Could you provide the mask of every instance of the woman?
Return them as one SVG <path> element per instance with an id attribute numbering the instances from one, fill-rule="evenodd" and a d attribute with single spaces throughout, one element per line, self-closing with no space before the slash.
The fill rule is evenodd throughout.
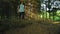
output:
<path id="1" fill-rule="evenodd" d="M 20 18 L 24 19 L 25 9 L 24 3 L 22 1 L 19 6 L 19 12 L 18 10 L 19 15 L 19 19 Z"/>

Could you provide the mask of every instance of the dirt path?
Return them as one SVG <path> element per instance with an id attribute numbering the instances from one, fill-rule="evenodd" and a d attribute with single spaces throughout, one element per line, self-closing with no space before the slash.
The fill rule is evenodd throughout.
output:
<path id="1" fill-rule="evenodd" d="M 53 25 L 49 24 L 51 25 L 47 25 L 35 23 L 35 24 L 25 26 L 27 27 L 21 28 L 15 28 L 11 29 L 8 31 L 6 31 L 6 34 L 57 34 L 57 30 L 58 30 L 57 26 Z"/>

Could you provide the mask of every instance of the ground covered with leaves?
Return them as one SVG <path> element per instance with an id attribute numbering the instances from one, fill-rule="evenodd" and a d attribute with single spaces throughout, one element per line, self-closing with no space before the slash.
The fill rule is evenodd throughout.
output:
<path id="1" fill-rule="evenodd" d="M 9 19 L 11 20 L 4 20 L 0 21 L 0 34 L 60 34 L 60 24 L 53 24 L 52 21 L 48 22 L 48 20 L 43 21 L 39 20 L 41 21 L 31 20 L 24 19 L 26 20 L 22 19 L 11 19 L 13 20 Z"/>

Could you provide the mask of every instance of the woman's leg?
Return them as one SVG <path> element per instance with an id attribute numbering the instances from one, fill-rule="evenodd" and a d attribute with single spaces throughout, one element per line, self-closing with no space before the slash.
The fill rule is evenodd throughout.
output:
<path id="1" fill-rule="evenodd" d="M 25 15 L 23 11 L 22 13 L 22 19 L 24 19 L 24 15 Z"/>

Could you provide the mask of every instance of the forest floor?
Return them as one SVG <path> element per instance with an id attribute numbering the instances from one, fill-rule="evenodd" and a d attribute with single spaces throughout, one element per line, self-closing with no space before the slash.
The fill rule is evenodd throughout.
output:
<path id="1" fill-rule="evenodd" d="M 52 21 L 49 22 L 48 20 L 42 21 L 31 20 L 27 20 L 21 19 L 19 20 L 15 19 L 17 20 L 13 19 L 15 20 L 6 20 L 0 21 L 0 25 L 1 23 L 0 28 L 0 34 L 60 34 L 60 24 L 59 23 L 55 24 L 57 23 L 52 23 Z"/>

